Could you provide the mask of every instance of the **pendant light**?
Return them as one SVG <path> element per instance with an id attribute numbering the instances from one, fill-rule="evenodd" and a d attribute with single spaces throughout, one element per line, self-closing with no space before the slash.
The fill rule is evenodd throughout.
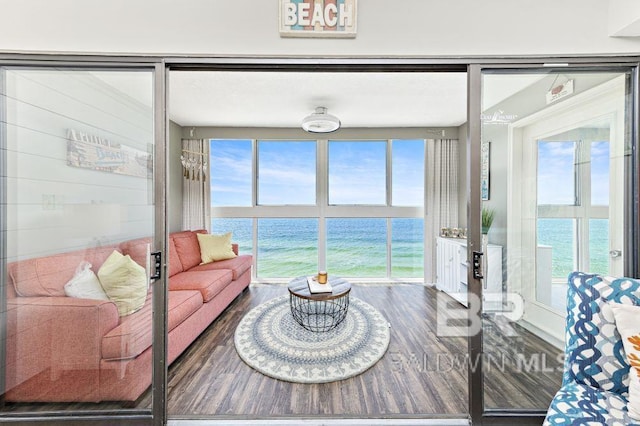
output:
<path id="1" fill-rule="evenodd" d="M 314 112 L 303 119 L 302 124 L 302 128 L 306 131 L 312 133 L 329 133 L 338 130 L 341 124 L 339 119 L 335 116 L 327 113 L 327 107 L 317 107 Z"/>

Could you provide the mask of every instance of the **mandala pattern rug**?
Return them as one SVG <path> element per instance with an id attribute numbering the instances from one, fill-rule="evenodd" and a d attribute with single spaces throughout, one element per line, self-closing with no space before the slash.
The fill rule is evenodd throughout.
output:
<path id="1" fill-rule="evenodd" d="M 390 339 L 389 323 L 382 314 L 370 305 L 356 298 L 351 298 L 347 315 L 344 321 L 334 329 L 328 332 L 314 332 L 306 330 L 295 321 L 291 315 L 288 295 L 275 298 L 251 310 L 240 322 L 235 332 L 234 341 L 237 352 L 243 361 L 256 370 L 270 377 L 286 381 L 300 383 L 326 383 L 345 379 L 362 373 L 374 365 L 386 352 Z"/>

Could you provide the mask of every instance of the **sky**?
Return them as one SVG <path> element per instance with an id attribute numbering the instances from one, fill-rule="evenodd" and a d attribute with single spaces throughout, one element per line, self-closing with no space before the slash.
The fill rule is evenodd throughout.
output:
<path id="1" fill-rule="evenodd" d="M 262 205 L 315 205 L 316 189 L 316 141 L 258 141 L 258 203 Z M 382 141 L 330 141 L 328 150 L 329 162 L 329 204 L 336 205 L 354 204 L 369 205 L 384 205 L 386 201 L 386 143 Z M 212 170 L 211 185 L 213 206 L 251 206 L 252 140 L 211 140 L 211 158 Z M 550 204 L 571 205 L 575 201 L 574 188 L 575 143 L 570 141 L 541 141 L 538 146 L 538 204 Z M 400 206 L 422 205 L 424 197 L 424 144 L 422 140 L 399 140 L 392 143 L 392 183 L 393 205 Z M 608 205 L 609 191 L 609 144 L 605 141 L 591 143 L 591 169 L 592 205 Z"/>
<path id="2" fill-rule="evenodd" d="M 576 161 L 575 156 L 576 144 L 572 141 L 540 141 L 538 145 L 538 204 L 547 204 L 570 205 L 575 204 L 575 167 Z M 591 173 L 591 205 L 609 205 L 609 143 L 605 141 L 591 142 L 591 157 L 590 161 Z"/>
<path id="3" fill-rule="evenodd" d="M 316 141 L 258 141 L 258 205 L 316 205 Z M 386 204 L 386 143 L 382 141 L 329 141 L 329 204 L 346 204 L 381 205 Z M 252 189 L 251 181 L 252 167 L 251 140 L 211 140 L 211 147 L 211 200 L 213 206 L 250 206 Z M 393 141 L 392 170 L 393 204 L 399 206 L 423 204 L 424 142 L 420 140 Z"/>

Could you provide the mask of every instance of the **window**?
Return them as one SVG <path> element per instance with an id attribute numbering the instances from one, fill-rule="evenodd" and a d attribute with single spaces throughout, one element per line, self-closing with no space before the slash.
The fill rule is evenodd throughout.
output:
<path id="1" fill-rule="evenodd" d="M 264 279 L 287 278 L 315 273 L 318 269 L 327 269 L 331 274 L 354 278 L 386 278 L 421 279 L 424 274 L 424 159 L 425 141 L 420 139 L 374 140 L 215 140 L 211 140 L 212 231 L 218 233 L 233 232 L 233 241 L 239 244 L 241 253 L 253 253 L 255 277 Z"/>
<path id="2" fill-rule="evenodd" d="M 576 143 L 572 141 L 538 141 L 538 205 L 575 205 L 577 201 L 575 177 L 576 173 Z M 558 185 L 557 182 L 563 182 L 563 185 Z"/>
<path id="3" fill-rule="evenodd" d="M 603 275 L 609 275 L 609 219 L 589 219 L 589 263 L 591 272 Z"/>
<path id="4" fill-rule="evenodd" d="M 391 256 L 392 277 L 408 277 L 419 278 L 424 276 L 424 220 L 421 218 L 395 218 L 391 220 L 392 238 L 391 247 L 392 249 Z"/>
<path id="5" fill-rule="evenodd" d="M 211 206 L 252 206 L 252 140 L 210 140 Z"/>
<path id="6" fill-rule="evenodd" d="M 610 154 L 610 147 L 608 141 L 600 141 L 591 143 L 591 205 L 598 206 L 609 206 L 609 201 L 610 171 L 609 172 Z"/>
<path id="7" fill-rule="evenodd" d="M 288 141 L 284 142 L 270 141 L 258 141 L 258 205 L 316 205 L 316 143 L 307 141 Z"/>
<path id="8" fill-rule="evenodd" d="M 566 278 L 571 272 L 577 269 L 577 259 L 576 255 L 577 251 L 576 242 L 576 220 L 572 219 L 544 218 L 537 219 L 537 227 L 538 245 L 551 247 L 552 254 L 552 277 L 557 278 Z"/>
<path id="9" fill-rule="evenodd" d="M 386 149 L 387 143 L 383 141 L 360 141 L 356 142 L 346 141 L 329 141 L 329 205 L 386 205 Z"/>
<path id="10" fill-rule="evenodd" d="M 558 282 L 564 282 L 571 271 L 578 270 L 609 274 L 609 164 L 610 160 L 608 136 L 609 127 L 601 125 L 592 125 L 571 130 L 562 134 L 548 137 L 537 141 L 538 169 L 537 186 L 538 200 L 537 239 L 539 245 L 551 247 L 552 259 L 552 278 Z"/>
<path id="11" fill-rule="evenodd" d="M 318 219 L 268 218 L 258 219 L 257 252 L 257 275 L 261 277 L 292 277 L 311 274 L 318 270 L 317 242 L 318 238 Z"/>
<path id="12" fill-rule="evenodd" d="M 424 179 L 425 167 L 424 162 L 425 148 L 425 144 L 423 140 L 392 140 L 392 191 L 393 197 L 392 204 L 395 206 L 422 206 L 424 202 Z"/>
<path id="13" fill-rule="evenodd" d="M 387 232 L 386 220 L 381 218 L 329 218 L 327 222 L 327 269 L 337 275 L 348 277 L 381 277 L 386 275 Z"/>

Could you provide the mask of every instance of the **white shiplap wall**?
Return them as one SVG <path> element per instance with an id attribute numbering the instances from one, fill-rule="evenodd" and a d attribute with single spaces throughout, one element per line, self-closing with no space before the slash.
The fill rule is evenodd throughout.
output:
<path id="1" fill-rule="evenodd" d="M 111 78 L 108 85 L 102 74 L 84 71 L 44 69 L 32 70 L 11 69 L 6 71 L 7 227 L 8 262 L 151 235 L 153 228 L 153 188 L 151 179 L 116 174 L 68 166 L 66 160 L 68 131 L 72 128 L 141 150 L 151 152 L 153 148 L 153 120 L 152 107 L 148 101 L 135 99 L 116 87 L 119 80 Z M 152 77 L 151 73 L 112 71 L 121 81 L 134 80 L 152 90 Z M 106 217 L 78 217 L 79 206 L 86 209 L 88 204 L 94 204 L 93 211 L 108 212 Z M 104 219 L 116 221 L 109 232 L 99 222 Z"/>

